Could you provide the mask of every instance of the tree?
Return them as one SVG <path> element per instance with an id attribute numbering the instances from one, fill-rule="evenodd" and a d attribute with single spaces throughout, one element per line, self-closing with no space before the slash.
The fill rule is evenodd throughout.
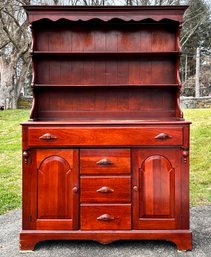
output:
<path id="1" fill-rule="evenodd" d="M 181 45 L 184 53 L 191 57 L 189 61 L 190 70 L 195 72 L 194 66 L 195 68 L 195 53 L 198 46 L 202 53 L 210 53 L 211 47 L 211 11 L 209 5 L 205 1 L 201 0 L 188 0 L 189 7 L 184 17 L 184 21 L 182 33 L 181 38 Z M 185 62 L 184 58 L 182 62 Z M 194 74 L 189 74 L 192 75 Z"/>
<path id="2" fill-rule="evenodd" d="M 50 0 L 42 1 L 36 0 L 32 1 L 28 0 L 5 0 L 0 2 L 0 108 L 3 109 L 13 108 L 17 108 L 17 102 L 21 91 L 28 78 L 29 78 L 31 62 L 29 52 L 31 44 L 31 34 L 28 28 L 28 22 L 26 18 L 26 15 L 21 5 L 38 4 L 70 4 L 75 5 L 79 4 L 88 5 L 103 5 L 107 3 L 106 0 Z"/>
<path id="3" fill-rule="evenodd" d="M 20 94 L 21 89 L 24 82 L 30 66 L 29 50 L 31 41 L 29 32 L 28 27 L 28 23 L 22 8 L 21 9 L 21 4 L 29 4 L 29 0 L 24 0 L 20 1 L 16 0 L 4 0 L 0 5 L 0 106 L 3 106 L 5 108 L 17 108 L 17 101 Z"/>
<path id="4" fill-rule="evenodd" d="M 205 1 L 201 0 L 190 0 L 188 1 L 189 7 L 184 18 L 184 22 L 183 31 L 181 39 L 181 45 L 183 46 L 184 50 L 187 49 L 190 51 L 195 51 L 196 48 L 199 47 L 202 49 L 211 48 L 211 11 L 209 6 Z"/>

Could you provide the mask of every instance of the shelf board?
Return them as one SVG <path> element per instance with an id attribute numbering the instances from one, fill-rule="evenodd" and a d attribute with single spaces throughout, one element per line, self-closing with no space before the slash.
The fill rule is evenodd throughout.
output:
<path id="1" fill-rule="evenodd" d="M 78 85 L 62 84 L 39 84 L 35 83 L 32 87 L 177 87 L 181 85 L 177 84 L 105 84 L 107 85 L 101 84 L 82 84 Z"/>
<path id="2" fill-rule="evenodd" d="M 32 50 L 31 55 L 36 56 L 46 55 L 51 56 L 49 55 L 58 56 L 99 56 L 103 55 L 108 56 L 145 56 L 152 55 L 150 56 L 156 55 L 160 56 L 171 55 L 178 55 L 182 53 L 179 51 L 169 51 L 163 52 L 159 51 L 153 52 L 146 51 L 148 52 L 129 51 L 128 52 L 124 51 L 114 52 L 102 52 L 86 51 L 82 52 L 76 51 L 78 52 L 62 51 L 33 51 Z"/>

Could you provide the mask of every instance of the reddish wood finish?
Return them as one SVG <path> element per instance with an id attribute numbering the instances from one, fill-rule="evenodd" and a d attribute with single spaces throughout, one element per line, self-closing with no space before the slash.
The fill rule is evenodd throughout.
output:
<path id="1" fill-rule="evenodd" d="M 119 230 L 131 229 L 131 205 L 129 204 L 125 204 L 107 205 L 103 204 L 99 205 L 82 204 L 81 207 L 80 217 L 81 223 L 81 229 L 84 230 L 104 230 L 121 229 Z"/>
<path id="2" fill-rule="evenodd" d="M 20 247 L 22 251 L 33 250 L 36 244 L 41 241 L 52 240 L 88 240 L 93 239 L 91 240 L 97 241 L 103 244 L 107 244 L 117 240 L 117 236 L 119 240 L 164 240 L 171 241 L 176 244 L 178 250 L 192 250 L 192 233 L 188 230 L 114 230 L 93 230 L 85 231 L 87 230 L 73 231 L 40 231 L 32 230 L 34 231 L 26 230 L 21 233 L 20 240 Z"/>
<path id="3" fill-rule="evenodd" d="M 79 127 L 64 128 L 62 127 L 29 127 L 28 133 L 29 138 L 28 142 L 29 146 L 73 146 L 77 145 L 84 146 L 119 146 L 117 145 L 132 146 L 146 145 L 159 146 L 172 145 L 179 146 L 183 144 L 183 128 L 181 127 L 162 126 L 157 125 L 156 127 L 144 127 L 136 126 L 138 127 L 131 126 L 126 129 L 123 127 L 87 127 L 83 127 L 79 129 Z M 43 140 L 39 138 L 44 134 L 49 133 L 57 137 L 56 139 L 48 140 Z M 166 133 L 172 137 L 166 139 L 162 139 L 156 138 L 160 133 Z M 96 153 L 96 157 L 93 158 L 97 161 L 98 153 Z M 82 161 L 84 166 L 84 159 L 82 156 Z M 120 165 L 120 159 L 117 165 Z M 91 149 L 90 154 L 93 153 Z M 83 149 L 82 151 L 82 155 L 83 157 Z M 127 159 L 127 164 L 129 159 Z M 97 167 L 101 168 L 99 165 Z"/>
<path id="4" fill-rule="evenodd" d="M 27 11 L 29 15 L 29 19 L 30 23 L 44 19 L 47 19 L 53 21 L 57 21 L 62 18 L 72 21 L 88 21 L 92 19 L 98 19 L 104 21 L 111 21 L 114 17 L 123 21 L 141 21 L 147 19 L 158 21 L 163 21 L 161 20 L 166 19 L 178 22 L 182 22 L 182 17 L 185 10 L 188 6 L 149 6 L 130 6 L 132 7 L 124 6 L 100 6 L 100 8 L 96 6 L 49 6 L 23 6 Z"/>
<path id="5" fill-rule="evenodd" d="M 123 202 L 121 203 L 129 202 L 131 201 L 130 194 L 131 190 L 130 177 L 128 176 L 110 176 L 104 177 L 90 176 L 85 176 L 87 177 L 82 176 L 80 182 L 81 180 L 80 189 L 81 193 L 80 198 L 80 200 L 83 204 L 83 202 L 90 203 L 101 203 L 110 202 L 108 203 Z M 107 187 L 107 191 L 106 189 L 105 187 Z"/>
<path id="6" fill-rule="evenodd" d="M 74 184 L 74 179 L 77 175 L 77 169 L 73 169 L 73 150 L 53 149 L 40 149 L 35 151 L 35 157 L 32 161 L 32 163 L 36 163 L 35 169 L 33 169 L 37 189 L 32 188 L 36 195 L 33 200 L 34 204 L 33 208 L 35 208 L 34 213 L 34 221 L 36 229 L 74 229 L 74 218 L 77 224 L 77 216 L 73 217 L 73 212 L 74 208 L 73 203 L 73 199 L 78 197 L 73 192 L 74 186 L 79 186 Z M 75 164 L 77 165 L 77 161 Z"/>
<path id="7" fill-rule="evenodd" d="M 122 174 L 130 174 L 130 150 L 128 149 L 123 149 L 125 150 L 119 149 L 84 149 L 80 151 L 80 173 L 84 175 L 95 174 L 99 175 Z M 100 164 L 99 162 L 106 159 L 111 163 L 108 165 L 103 165 L 103 163 Z"/>
<path id="8" fill-rule="evenodd" d="M 134 225 L 136 229 L 181 229 L 180 218 L 181 207 L 180 186 L 181 181 L 180 154 L 180 150 L 176 149 L 170 149 L 166 150 L 157 148 L 158 149 L 137 150 L 134 161 L 138 163 L 134 170 L 134 179 L 133 184 L 137 185 L 138 190 L 134 192 Z"/>
<path id="9" fill-rule="evenodd" d="M 37 194 L 38 204 L 38 211 L 37 215 L 38 219 L 70 218 L 71 214 L 67 212 L 72 210 L 71 205 L 72 191 L 69 185 L 72 185 L 72 151 L 50 150 L 37 150 L 37 170 L 38 190 Z"/>
<path id="10" fill-rule="evenodd" d="M 77 55 L 70 55 L 66 54 L 61 56 L 55 55 L 44 55 L 40 54 L 34 59 L 37 61 L 37 71 L 38 77 L 37 84 L 45 84 L 49 85 L 53 84 L 72 85 L 106 85 L 112 84 L 116 85 L 127 84 L 130 86 L 134 84 L 176 84 L 175 69 L 175 55 L 167 54 L 165 56 L 156 54 L 155 56 L 146 55 L 138 56 L 135 52 L 133 56 L 131 53 L 128 59 L 128 55 L 122 55 L 117 52 L 115 55 L 107 53 L 98 55 L 85 54 Z M 80 71 L 80 77 L 77 76 Z M 146 77 L 144 74 L 150 74 Z M 35 59 L 39 58 L 39 60 Z"/>
<path id="11" fill-rule="evenodd" d="M 174 242 L 179 250 L 192 250 L 192 236 L 189 226 L 189 122 L 184 121 L 179 102 L 179 95 L 181 84 L 179 76 L 180 48 L 179 38 L 183 13 L 187 7 L 183 6 L 112 7 L 28 6 L 26 8 L 31 25 L 33 38 L 32 47 L 33 76 L 32 83 L 34 101 L 29 122 L 23 123 L 23 224 L 20 236 L 20 250 L 33 250 L 37 242 L 47 240 L 95 240 L 104 244 L 119 240 L 165 240 Z"/>

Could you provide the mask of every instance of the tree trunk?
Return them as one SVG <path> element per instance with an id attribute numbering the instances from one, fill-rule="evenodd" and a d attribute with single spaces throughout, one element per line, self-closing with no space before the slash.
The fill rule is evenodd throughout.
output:
<path id="1" fill-rule="evenodd" d="M 1 68 L 0 72 L 1 77 L 0 92 L 0 107 L 6 109 L 13 108 L 13 101 L 12 99 L 14 94 L 13 79 L 13 75 L 14 73 L 13 68 L 13 64 L 10 60 L 4 59 L 6 58 L 1 57 L 1 63 L 0 68 Z"/>

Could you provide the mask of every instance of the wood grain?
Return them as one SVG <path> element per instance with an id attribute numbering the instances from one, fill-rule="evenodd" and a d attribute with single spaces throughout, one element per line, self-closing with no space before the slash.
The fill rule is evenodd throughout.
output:
<path id="1" fill-rule="evenodd" d="M 101 230 L 122 229 L 126 230 L 127 229 L 131 229 L 131 205 L 129 204 L 108 205 L 108 204 L 95 205 L 83 204 L 81 207 L 80 217 L 81 223 L 81 229 L 84 230 Z M 97 218 L 103 214 L 107 214 L 112 215 L 113 219 L 109 221 L 97 220 Z"/>
<path id="2" fill-rule="evenodd" d="M 131 196 L 130 198 L 131 192 L 131 184 L 130 177 L 128 176 L 94 176 L 85 176 L 87 177 L 82 176 L 80 180 L 80 199 L 81 203 L 124 203 L 131 202 Z M 98 192 L 96 191 L 103 187 L 107 187 L 111 190 L 113 191 L 110 192 Z"/>
<path id="3" fill-rule="evenodd" d="M 130 150 L 128 149 L 82 149 L 80 152 L 80 174 L 86 175 L 91 174 L 95 175 L 124 174 L 129 174 L 131 173 L 130 168 Z M 96 163 L 103 159 L 107 159 L 112 163 L 109 165 L 100 165 Z"/>
<path id="4" fill-rule="evenodd" d="M 67 127 L 30 127 L 28 131 L 29 141 L 29 146 L 96 146 L 131 146 L 148 145 L 161 146 L 176 145 L 178 146 L 183 144 L 182 131 L 182 127 L 158 127 L 144 127 L 141 126 L 137 127 L 127 127 L 127 130 L 123 127 L 87 127 L 89 128 L 83 127 L 84 128 L 74 127 L 69 128 Z M 58 138 L 54 140 L 41 140 L 39 137 L 46 133 L 50 133 L 56 136 Z M 161 133 L 167 133 L 173 137 L 166 140 L 161 140 L 154 138 Z"/>
<path id="5" fill-rule="evenodd" d="M 180 214 L 181 210 L 180 185 L 181 181 L 180 175 L 181 173 L 179 153 L 179 149 L 169 149 L 168 150 L 156 148 L 158 149 L 141 149 L 134 152 L 134 160 L 135 166 L 133 171 L 134 173 L 134 177 L 133 184 L 137 184 L 140 189 L 132 194 L 134 194 L 133 198 L 136 202 L 134 205 L 134 226 L 138 229 L 179 229 L 181 226 Z"/>

